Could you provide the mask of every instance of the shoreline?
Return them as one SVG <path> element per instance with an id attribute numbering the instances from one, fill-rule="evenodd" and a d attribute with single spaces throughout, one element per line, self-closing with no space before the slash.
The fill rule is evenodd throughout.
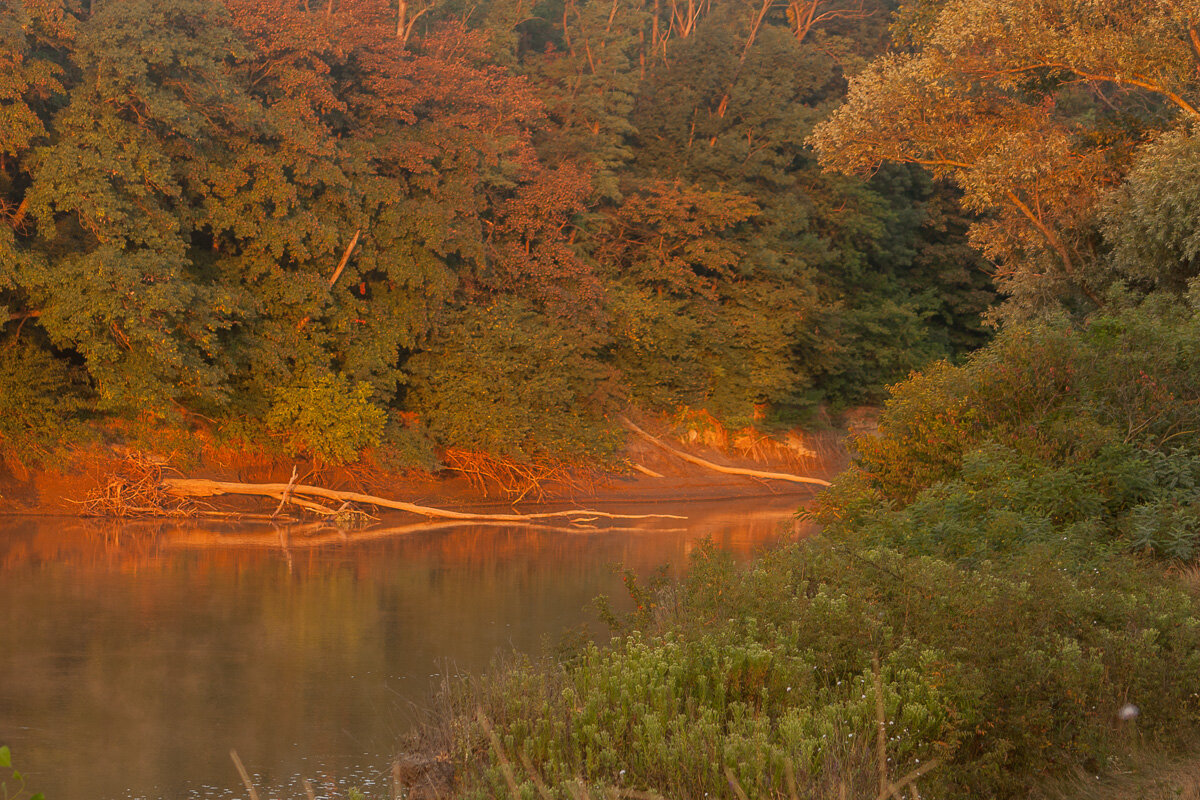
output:
<path id="1" fill-rule="evenodd" d="M 495 483 L 446 468 L 437 473 L 384 471 L 367 463 L 327 468 L 262 452 L 242 453 L 239 459 L 208 451 L 186 468 L 172 458 L 137 450 L 117 450 L 95 446 L 74 451 L 65 466 L 32 468 L 0 454 L 0 517 L 65 517 L 122 520 L 195 518 L 187 513 L 166 513 L 166 509 L 147 509 L 148 513 L 89 513 L 82 507 L 105 491 L 121 493 L 120 481 L 133 488 L 156 487 L 160 478 L 197 478 L 253 484 L 287 483 L 294 469 L 301 483 L 460 512 L 500 509 L 525 512 L 568 507 L 586 508 L 624 504 L 660 504 L 779 497 L 811 498 L 820 490 L 817 486 L 714 472 L 669 454 L 632 435 L 606 470 L 578 468 L 573 474 L 548 478 L 516 498 Z M 680 451 L 734 468 L 787 472 L 827 480 L 842 470 L 849 461 L 844 431 L 790 433 L 787 441 L 794 454 L 772 439 L 768 459 L 731 451 L 733 448 L 671 441 Z M 202 499 L 207 509 L 232 516 L 270 513 L 279 503 L 267 497 L 223 495 Z M 289 506 L 290 515 L 309 520 L 314 515 Z M 412 513 L 414 519 L 429 518 Z"/>

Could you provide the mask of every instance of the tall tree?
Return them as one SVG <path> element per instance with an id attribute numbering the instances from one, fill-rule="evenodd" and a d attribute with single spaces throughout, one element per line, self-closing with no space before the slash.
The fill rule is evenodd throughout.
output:
<path id="1" fill-rule="evenodd" d="M 932 10 L 926 3 L 905 17 L 905 32 L 914 52 L 884 56 L 852 81 L 848 102 L 816 130 L 812 140 L 829 167 L 858 172 L 870 171 L 889 160 L 923 165 L 960 186 L 967 208 L 989 215 L 972 229 L 973 240 L 998 266 L 998 285 L 1012 297 L 1011 310 L 1030 310 L 1077 296 L 1099 303 L 1103 280 L 1089 265 L 1096 263 L 1096 213 L 1106 189 L 1116 184 L 1145 135 L 1196 118 L 1200 95 L 1196 66 L 1200 56 L 1200 6 L 1193 2 L 1076 3 L 1069 0 L 951 0 Z"/>

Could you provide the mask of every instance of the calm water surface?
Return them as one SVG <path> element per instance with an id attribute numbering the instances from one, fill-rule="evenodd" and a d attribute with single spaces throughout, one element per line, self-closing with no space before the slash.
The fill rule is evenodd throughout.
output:
<path id="1" fill-rule="evenodd" d="M 605 509 L 688 515 L 687 522 L 657 523 L 634 530 L 562 531 L 526 528 L 432 527 L 389 533 L 319 533 L 273 529 L 93 524 L 70 520 L 0 520 L 0 744 L 8 744 L 30 788 L 54 800 L 232 798 L 244 795 L 228 754 L 235 748 L 265 797 L 304 797 L 300 778 L 310 778 L 321 797 L 342 797 L 355 784 L 383 798 L 390 759 L 444 673 L 485 672 L 498 652 L 539 652 L 567 629 L 594 622 L 593 597 L 623 592 L 616 563 L 647 573 L 660 564 L 684 566 L 689 551 L 705 536 L 741 557 L 796 531 L 791 521 L 797 498 Z"/>

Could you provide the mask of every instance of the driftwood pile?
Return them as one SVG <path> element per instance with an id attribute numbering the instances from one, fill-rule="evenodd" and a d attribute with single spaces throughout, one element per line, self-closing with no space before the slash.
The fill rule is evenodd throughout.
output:
<path id="1" fill-rule="evenodd" d="M 590 473 L 565 463 L 548 460 L 526 463 L 481 452 L 449 447 L 440 457 L 445 468 L 463 476 L 471 487 L 486 498 L 495 489 L 510 503 L 518 503 L 528 499 L 537 502 L 547 500 L 549 487 L 554 486 L 560 493 L 564 490 L 572 495 L 586 495 L 594 493 L 595 485 Z"/>
<path id="2" fill-rule="evenodd" d="M 123 459 L 119 469 L 107 477 L 102 486 L 90 492 L 81 503 L 81 516 L 108 518 L 139 518 L 152 517 L 175 518 L 185 517 L 232 518 L 243 520 L 264 520 L 271 519 L 282 522 L 295 522 L 295 518 L 278 514 L 279 508 L 274 515 L 234 512 L 217 510 L 193 497 L 171 492 L 164 482 L 165 461 L 131 451 Z"/>

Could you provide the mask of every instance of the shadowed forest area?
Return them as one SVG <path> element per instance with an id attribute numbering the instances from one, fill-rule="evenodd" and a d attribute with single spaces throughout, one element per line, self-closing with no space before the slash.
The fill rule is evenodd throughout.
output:
<path id="1" fill-rule="evenodd" d="M 23 1 L 0 11 L 0 255 L 0 443 L 28 457 L 109 430 L 134 439 L 173 431 L 341 464 L 370 456 L 394 467 L 432 466 L 451 448 L 514 460 L 600 462 L 618 445 L 620 413 L 703 414 L 731 428 L 783 429 L 856 404 L 884 404 L 878 428 L 852 439 L 853 461 L 807 512 L 824 532 L 740 566 L 713 547 L 696 549 L 683 579 L 628 583 L 635 611 L 607 614 L 612 641 L 571 643 L 447 685 L 431 722 L 408 743 L 394 777 L 404 796 L 582 798 L 1197 797 L 1200 710 L 1200 0 L 499 0 Z"/>

